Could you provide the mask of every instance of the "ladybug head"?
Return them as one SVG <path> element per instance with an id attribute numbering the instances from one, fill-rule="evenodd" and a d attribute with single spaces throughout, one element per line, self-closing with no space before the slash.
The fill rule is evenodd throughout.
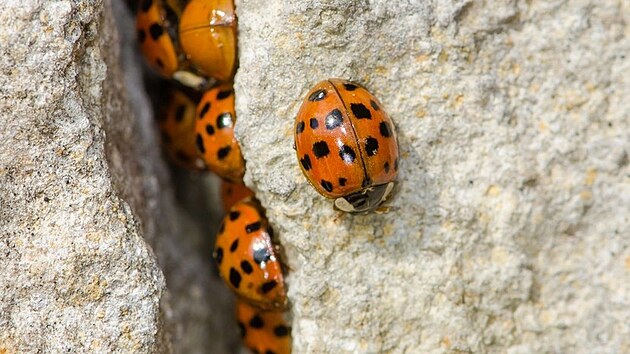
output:
<path id="1" fill-rule="evenodd" d="M 380 185 L 367 187 L 358 192 L 342 197 L 335 199 L 334 205 L 338 209 L 345 212 L 356 213 L 360 213 L 372 211 L 381 205 L 385 201 L 388 199 L 394 186 L 394 181 Z"/>

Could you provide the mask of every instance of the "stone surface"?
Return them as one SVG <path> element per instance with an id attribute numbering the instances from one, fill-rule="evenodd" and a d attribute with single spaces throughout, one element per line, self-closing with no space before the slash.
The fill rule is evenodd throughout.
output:
<path id="1" fill-rule="evenodd" d="M 117 53 L 105 51 L 116 40 L 115 32 L 103 31 L 102 2 L 69 2 L 7 1 L 0 4 L 0 113 L 0 235 L 0 352 L 162 352 L 168 350 L 168 335 L 163 329 L 160 302 L 164 293 L 164 278 L 152 252 L 143 240 L 140 222 L 117 188 L 125 185 L 118 167 L 109 167 L 105 147 L 113 165 L 123 163 L 131 148 L 122 149 L 105 136 L 126 134 L 131 124 L 120 119 L 128 110 L 112 82 L 120 81 L 120 73 L 107 68 Z M 138 174 L 132 170 L 125 173 Z"/>
<path id="2" fill-rule="evenodd" d="M 168 170 L 160 157 L 153 118 L 141 80 L 142 71 L 135 47 L 133 21 L 122 1 L 49 1 L 0 1 L 0 353 L 68 352 L 211 353 L 234 353 L 238 336 L 233 317 L 232 298 L 210 266 L 210 236 L 217 225 L 218 201 L 204 177 L 177 174 L 182 188 L 173 189 Z M 119 19 L 120 36 L 113 18 Z"/>
<path id="3" fill-rule="evenodd" d="M 240 64 L 235 83 L 238 121 L 235 127 L 247 164 L 246 182 L 256 190 L 283 245 L 290 270 L 288 285 L 293 317 L 294 353 L 630 353 L 630 169 L 629 165 L 630 135 L 630 39 L 630 4 L 615 0 L 539 1 L 341 1 L 287 1 L 238 0 Z M 333 211 L 331 202 L 315 193 L 300 172 L 292 147 L 293 121 L 304 95 L 315 82 L 332 77 L 350 78 L 366 86 L 377 95 L 397 125 L 401 155 L 398 191 L 387 214 L 352 216 Z"/>

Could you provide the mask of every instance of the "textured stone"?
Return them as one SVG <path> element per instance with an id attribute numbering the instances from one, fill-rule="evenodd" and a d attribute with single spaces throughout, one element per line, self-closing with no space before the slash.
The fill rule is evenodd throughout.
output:
<path id="1" fill-rule="evenodd" d="M 211 234 L 217 223 L 217 196 L 209 194 L 206 178 L 181 176 L 183 188 L 174 190 L 159 152 L 153 116 L 141 80 L 142 71 L 134 40 L 133 21 L 122 1 L 48 1 L 0 1 L 0 353 L 71 352 L 139 352 L 230 353 L 237 344 L 237 329 L 233 322 L 232 298 L 212 269 L 210 259 Z M 119 19 L 120 36 L 113 18 Z"/>
<path id="2" fill-rule="evenodd" d="M 108 64 L 117 53 L 104 51 L 115 39 L 115 32 L 103 31 L 102 2 L 61 2 L 11 1 L 0 4 L 0 88 L 1 130 L 0 137 L 0 255 L 0 352 L 159 352 L 168 350 L 168 336 L 163 330 L 160 304 L 164 291 L 164 279 L 153 254 L 142 239 L 142 229 L 128 202 L 123 199 L 116 185 L 123 186 L 120 168 L 107 166 L 106 145 L 113 165 L 119 164 L 130 149 L 121 150 L 105 134 L 124 134 L 130 123 L 120 120 L 121 113 L 128 111 L 112 83 L 120 80 L 119 71 L 108 71 Z"/>
<path id="3" fill-rule="evenodd" d="M 614 0 L 542 1 L 344 1 L 340 0 L 295 2 L 250 0 L 238 2 L 240 63 L 235 85 L 238 122 L 235 127 L 247 164 L 246 182 L 255 188 L 284 247 L 290 271 L 288 282 L 292 316 L 295 353 L 530 353 L 534 352 L 613 353 L 630 352 L 630 168 L 628 164 L 630 145 L 630 78 L 629 4 Z M 396 124 L 401 152 L 399 184 L 389 213 L 352 216 L 333 211 L 331 202 L 318 195 L 302 176 L 292 146 L 293 121 L 303 97 L 314 83 L 330 77 L 348 78 L 367 86 L 382 102 Z"/>

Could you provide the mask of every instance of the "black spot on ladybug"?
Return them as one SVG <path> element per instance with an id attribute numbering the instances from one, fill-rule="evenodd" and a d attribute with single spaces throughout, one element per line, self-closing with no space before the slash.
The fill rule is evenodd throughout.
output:
<path id="1" fill-rule="evenodd" d="M 235 252 L 238 247 L 239 242 L 238 238 L 237 240 L 236 238 L 230 246 L 230 252 Z"/>
<path id="2" fill-rule="evenodd" d="M 139 43 L 143 43 L 146 39 L 146 32 L 145 34 L 144 30 L 140 29 L 137 33 Z"/>
<path id="3" fill-rule="evenodd" d="M 261 289 L 264 295 L 274 289 L 277 285 L 278 283 L 274 279 L 263 284 L 261 288 Z"/>
<path id="4" fill-rule="evenodd" d="M 196 137 L 196 144 L 198 151 L 202 153 L 202 154 L 205 153 L 205 148 L 203 143 L 203 139 L 201 135 L 199 134 L 197 134 Z"/>
<path id="5" fill-rule="evenodd" d="M 384 167 L 385 172 L 388 173 L 389 173 L 390 169 L 390 165 L 389 162 L 385 162 Z"/>
<path id="6" fill-rule="evenodd" d="M 326 116 L 325 121 L 326 128 L 329 130 L 332 130 L 340 126 L 343 122 L 343 118 L 341 113 L 339 109 L 334 109 Z"/>
<path id="7" fill-rule="evenodd" d="M 225 223 L 223 220 L 220 225 L 219 232 L 219 234 L 222 234 L 224 232 L 225 228 Z"/>
<path id="8" fill-rule="evenodd" d="M 357 85 L 356 85 L 349 83 L 344 83 L 343 85 L 346 90 L 349 91 L 353 91 L 357 89 Z"/>
<path id="9" fill-rule="evenodd" d="M 219 160 L 223 160 L 229 153 L 231 150 L 231 146 L 226 146 L 221 148 L 220 148 L 217 153 L 217 156 Z"/>
<path id="10" fill-rule="evenodd" d="M 251 233 L 256 231 L 260 229 L 261 227 L 261 222 L 259 221 L 246 225 L 245 229 L 247 233 Z"/>
<path id="11" fill-rule="evenodd" d="M 311 94 L 308 98 L 308 100 L 312 102 L 321 100 L 325 98 L 326 96 L 326 92 L 324 89 L 320 89 Z"/>
<path id="12" fill-rule="evenodd" d="M 228 111 L 217 116 L 216 123 L 218 129 L 222 129 L 226 127 L 231 127 L 233 123 L 232 116 Z"/>
<path id="13" fill-rule="evenodd" d="M 270 350 L 266 350 L 264 354 L 276 354 L 274 351 Z"/>
<path id="14" fill-rule="evenodd" d="M 210 108 L 211 106 L 210 102 L 206 102 L 203 106 L 201 110 L 200 109 L 199 118 L 201 119 L 203 118 Z"/>
<path id="15" fill-rule="evenodd" d="M 241 279 L 242 279 L 241 276 L 235 268 L 231 267 L 230 269 L 229 276 L 229 280 L 231 284 L 233 287 L 238 289 L 240 285 Z"/>
<path id="16" fill-rule="evenodd" d="M 303 132 L 305 127 L 305 123 L 303 121 L 299 121 L 296 127 L 296 134 L 299 134 Z"/>
<path id="17" fill-rule="evenodd" d="M 354 150 L 350 147 L 346 145 L 343 145 L 339 151 L 339 155 L 343 161 L 349 164 L 353 163 L 356 157 L 356 154 Z"/>
<path id="18" fill-rule="evenodd" d="M 268 248 L 262 248 L 262 249 L 258 249 L 254 251 L 253 256 L 255 262 L 259 265 L 264 262 L 268 262 L 271 258 L 271 255 Z"/>
<path id="19" fill-rule="evenodd" d="M 166 132 L 162 132 L 161 134 L 161 138 L 163 143 L 168 145 L 172 143 L 172 140 L 170 136 Z"/>
<path id="20" fill-rule="evenodd" d="M 153 40 L 157 40 L 164 32 L 163 28 L 159 24 L 155 23 L 149 27 L 149 31 L 150 35 Z"/>
<path id="21" fill-rule="evenodd" d="M 215 129 L 214 128 L 211 124 L 207 124 L 206 127 L 206 133 L 209 135 L 213 135 L 215 133 Z"/>
<path id="22" fill-rule="evenodd" d="M 161 59 L 157 58 L 159 59 L 156 59 L 156 63 L 158 67 L 163 68 L 164 68 L 164 65 Z"/>
<path id="23" fill-rule="evenodd" d="M 326 191 L 331 192 L 332 192 L 333 188 L 333 186 L 331 182 L 325 180 L 321 180 L 320 183 L 320 184 Z"/>
<path id="24" fill-rule="evenodd" d="M 311 118 L 309 122 L 310 127 L 314 130 L 314 129 L 318 128 L 318 122 L 316 118 Z"/>
<path id="25" fill-rule="evenodd" d="M 370 100 L 370 104 L 372 108 L 376 111 L 379 111 L 380 109 L 380 108 L 377 103 L 373 100 Z"/>
<path id="26" fill-rule="evenodd" d="M 329 153 L 330 152 L 327 144 L 325 141 L 320 141 L 315 143 L 314 142 L 312 150 L 316 158 L 321 158 L 326 157 Z"/>
<path id="27" fill-rule="evenodd" d="M 303 168 L 307 171 L 311 169 L 311 167 L 312 167 L 310 158 L 308 154 L 305 154 L 303 158 L 299 160 Z"/>
<path id="28" fill-rule="evenodd" d="M 251 327 L 259 329 L 264 327 L 264 323 L 261 317 L 257 315 L 254 315 L 254 317 L 252 317 L 249 323 L 249 324 Z"/>
<path id="29" fill-rule="evenodd" d="M 394 162 L 394 170 L 397 171 L 398 171 L 398 158 L 396 158 Z"/>
<path id="30" fill-rule="evenodd" d="M 339 178 L 339 180 L 338 181 L 340 186 L 345 186 L 347 182 L 347 179 L 345 178 Z"/>
<path id="31" fill-rule="evenodd" d="M 278 337 L 283 337 L 288 335 L 290 331 L 290 328 L 286 326 L 282 325 L 279 325 L 274 328 L 274 334 Z"/>
<path id="32" fill-rule="evenodd" d="M 141 8 L 143 12 L 147 12 L 149 10 L 153 3 L 153 0 L 144 0 L 142 3 Z"/>
<path id="33" fill-rule="evenodd" d="M 220 265 L 222 261 L 223 257 L 223 249 L 220 247 L 218 247 L 215 251 L 214 257 L 217 264 Z"/>
<path id="34" fill-rule="evenodd" d="M 372 137 L 368 137 L 366 140 L 365 145 L 366 152 L 368 156 L 373 156 L 377 154 L 379 146 L 378 141 L 378 140 Z"/>
<path id="35" fill-rule="evenodd" d="M 236 324 L 238 324 L 239 330 L 242 338 L 244 338 L 246 334 L 246 329 L 245 325 L 241 322 L 240 321 Z"/>
<path id="36" fill-rule="evenodd" d="M 233 92 L 233 90 L 224 90 L 218 92 L 217 97 L 218 100 L 222 100 L 227 98 L 231 96 Z"/>
<path id="37" fill-rule="evenodd" d="M 186 111 L 186 106 L 184 105 L 180 105 L 176 107 L 175 118 L 177 122 L 181 122 L 183 120 L 185 111 Z"/>
<path id="38" fill-rule="evenodd" d="M 231 211 L 229 214 L 229 219 L 232 221 L 236 220 L 240 215 L 240 212 L 238 211 Z"/>
<path id="39" fill-rule="evenodd" d="M 249 262 L 245 260 L 243 260 L 240 264 L 241 268 L 246 274 L 250 274 L 253 272 L 253 268 Z"/>
<path id="40" fill-rule="evenodd" d="M 175 155 L 177 159 L 183 162 L 188 162 L 190 161 L 190 157 L 183 151 L 182 150 L 178 150 Z"/>
<path id="41" fill-rule="evenodd" d="M 372 118 L 371 114 L 369 110 L 366 106 L 361 103 L 352 103 L 351 105 L 351 109 L 353 113 L 357 119 L 370 119 Z"/>
<path id="42" fill-rule="evenodd" d="M 387 122 L 381 122 L 379 125 L 380 134 L 384 137 L 390 137 L 392 136 L 392 132 L 390 126 Z"/>

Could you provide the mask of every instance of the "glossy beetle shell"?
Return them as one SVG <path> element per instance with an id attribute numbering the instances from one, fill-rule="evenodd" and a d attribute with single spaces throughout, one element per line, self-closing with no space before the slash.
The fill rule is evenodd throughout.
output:
<path id="1" fill-rule="evenodd" d="M 320 82 L 309 91 L 297 115 L 295 125 L 295 143 L 297 156 L 301 170 L 316 190 L 327 198 L 341 198 L 353 206 L 350 211 L 367 211 L 377 208 L 390 193 L 397 175 L 398 165 L 398 145 L 393 123 L 378 100 L 366 89 L 360 85 L 346 80 L 331 79 Z"/>

